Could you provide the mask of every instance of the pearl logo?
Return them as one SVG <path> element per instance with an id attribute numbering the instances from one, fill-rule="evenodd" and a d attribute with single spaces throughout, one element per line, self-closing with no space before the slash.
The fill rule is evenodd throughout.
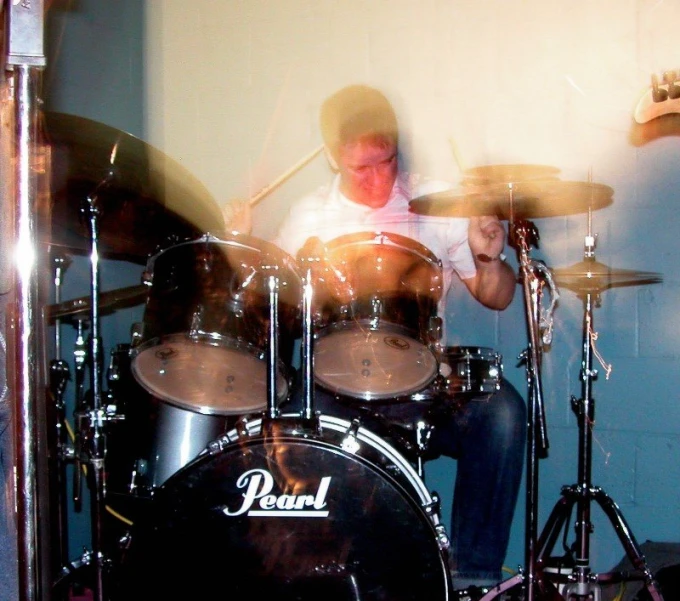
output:
<path id="1" fill-rule="evenodd" d="M 268 471 L 261 469 L 254 469 L 241 474 L 236 483 L 237 487 L 245 490 L 241 507 L 234 512 L 224 507 L 223 512 L 228 516 L 237 516 L 245 514 L 252 517 L 328 517 L 329 513 L 326 507 L 326 495 L 330 487 L 331 477 L 322 477 L 315 494 L 292 495 L 285 494 L 277 495 L 272 493 L 274 486 L 274 479 Z"/>

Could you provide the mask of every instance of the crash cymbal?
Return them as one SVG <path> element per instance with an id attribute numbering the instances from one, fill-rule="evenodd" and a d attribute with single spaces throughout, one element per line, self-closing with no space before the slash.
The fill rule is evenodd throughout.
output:
<path id="1" fill-rule="evenodd" d="M 552 274 L 556 284 L 577 292 L 600 292 L 611 288 L 660 283 L 664 280 L 660 273 L 613 268 L 591 259 L 587 259 L 568 267 L 553 269 Z"/>
<path id="2" fill-rule="evenodd" d="M 546 181 L 525 182 L 509 185 L 497 184 L 477 187 L 474 192 L 462 193 L 453 190 L 434 193 L 411 200 L 409 204 L 411 212 L 423 215 L 453 217 L 466 217 L 486 215 L 495 215 L 500 219 L 529 219 L 572 215 L 602 208 L 611 204 L 613 200 L 613 189 L 605 185 L 591 183 L 555 180 L 557 181 Z"/>
<path id="3" fill-rule="evenodd" d="M 554 167 L 543 165 L 521 164 L 500 164 L 498 165 L 492 165 L 480 166 L 468 169 L 463 172 L 464 182 L 475 185 L 484 184 L 493 184 L 514 183 L 539 180 L 555 180 L 560 170 Z"/>
<path id="4" fill-rule="evenodd" d="M 119 289 L 99 294 L 99 307 L 101 311 L 131 307 L 141 303 L 146 298 L 149 288 L 143 284 Z M 80 315 L 84 315 L 90 312 L 92 305 L 92 300 L 91 296 L 83 297 L 50 305 L 46 309 L 46 317 L 51 320 Z"/>
<path id="5" fill-rule="evenodd" d="M 81 117 L 61 113 L 47 112 L 44 116 L 45 135 L 51 147 L 52 166 L 51 171 L 51 216 L 48 209 L 39 210 L 40 240 L 76 252 L 88 253 L 91 245 L 87 200 L 95 195 L 99 217 L 99 251 L 105 256 L 143 262 L 160 247 L 166 246 L 169 240 L 192 238 L 207 232 L 218 233 L 223 230 L 223 220 L 219 206 L 203 184 L 178 162 L 138 138 L 110 126 Z"/>

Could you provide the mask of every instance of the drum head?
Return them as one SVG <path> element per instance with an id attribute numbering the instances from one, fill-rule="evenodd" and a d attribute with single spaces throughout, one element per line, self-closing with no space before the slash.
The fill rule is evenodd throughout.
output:
<path id="1" fill-rule="evenodd" d="M 202 341 L 196 341 L 184 334 L 164 338 L 164 343 L 138 349 L 132 368 L 133 373 L 141 385 L 156 396 L 182 408 L 209 415 L 239 415 L 265 410 L 267 398 L 267 364 L 265 359 L 243 345 L 236 345 L 224 342 L 210 344 Z M 277 379 L 277 398 L 284 399 L 288 392 L 287 380 L 280 373 Z"/>
<path id="2" fill-rule="evenodd" d="M 432 523 L 414 493 L 383 466 L 321 438 L 282 435 L 245 437 L 213 455 L 202 455 L 168 480 L 159 490 L 147 518 L 137 527 L 122 570 L 120 598 L 125 600 L 160 598 L 213 599 L 216 590 L 233 599 L 260 598 L 283 600 L 447 600 L 451 581 Z M 368 441 L 352 439 L 362 448 Z"/>
<path id="3" fill-rule="evenodd" d="M 317 382 L 333 392 L 367 401 L 387 399 L 420 391 L 430 383 L 437 374 L 438 364 L 433 352 L 423 344 L 396 332 L 367 330 L 357 327 L 336 332 L 328 336 L 321 336 L 315 343 L 315 375 Z"/>

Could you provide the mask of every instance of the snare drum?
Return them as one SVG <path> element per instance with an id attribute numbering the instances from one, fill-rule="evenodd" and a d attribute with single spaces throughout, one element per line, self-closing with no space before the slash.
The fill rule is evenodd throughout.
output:
<path id="1" fill-rule="evenodd" d="M 228 433 L 170 479 L 156 493 L 146 519 L 137 520 L 120 578 L 122 599 L 179 598 L 212 598 L 216 589 L 228 591 L 228 597 L 297 600 L 348 599 L 404 601 L 443 600 L 450 598 L 451 584 L 447 559 L 449 540 L 439 520 L 437 503 L 411 465 L 390 445 L 358 423 L 322 415 L 317 420 L 304 421 L 296 414 L 270 420 L 255 419 Z"/>
<path id="2" fill-rule="evenodd" d="M 440 359 L 440 372 L 443 378 L 442 389 L 450 396 L 454 398 L 458 395 L 490 394 L 499 390 L 502 377 L 502 356 L 491 348 L 468 346 L 450 346 L 443 349 Z"/>
<path id="3" fill-rule="evenodd" d="M 274 245 L 246 235 L 236 235 L 223 239 L 206 235 L 196 240 L 183 242 L 162 251 L 151 259 L 147 266 L 147 276 L 151 283 L 141 331 L 136 333 L 132 351 L 132 371 L 139 383 L 155 396 L 184 409 L 210 415 L 235 415 L 264 410 L 267 402 L 268 363 L 266 359 L 270 325 L 269 277 L 273 273 L 278 279 L 278 330 L 280 358 L 277 377 L 277 391 L 279 400 L 287 395 L 294 340 L 299 336 L 301 285 L 294 260 Z"/>
<path id="4" fill-rule="evenodd" d="M 381 400 L 410 394 L 426 387 L 437 375 L 438 363 L 430 344 L 443 284 L 441 263 L 426 247 L 407 237 L 389 233 L 359 233 L 342 236 L 329 242 L 326 247 L 330 275 L 316 297 L 314 309 L 317 324 L 314 353 L 315 377 L 318 383 L 332 392 L 366 401 Z"/>

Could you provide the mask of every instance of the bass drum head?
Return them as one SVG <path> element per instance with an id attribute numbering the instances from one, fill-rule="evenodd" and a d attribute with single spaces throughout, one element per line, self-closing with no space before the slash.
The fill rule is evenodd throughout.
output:
<path id="1" fill-rule="evenodd" d="M 343 600 L 436 601 L 450 597 L 450 576 L 432 515 L 422 507 L 428 500 L 420 480 L 393 448 L 361 428 L 347 439 L 348 421 L 321 418 L 321 435 L 302 435 L 299 428 L 268 428 L 269 436 L 258 433 L 238 436 L 218 453 L 205 453 L 174 475 L 159 489 L 144 520 L 133 530 L 132 541 L 121 567 L 119 599 L 184 598 L 213 598 L 217 590 L 233 599 L 264 598 L 291 601 Z"/>

